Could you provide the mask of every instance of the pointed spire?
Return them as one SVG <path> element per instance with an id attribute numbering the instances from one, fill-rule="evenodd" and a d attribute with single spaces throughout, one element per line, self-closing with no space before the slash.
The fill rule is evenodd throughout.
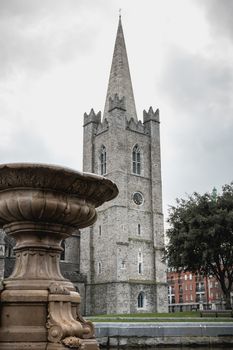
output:
<path id="1" fill-rule="evenodd" d="M 114 50 L 111 69 L 110 74 L 106 99 L 104 112 L 103 117 L 105 118 L 111 108 L 108 101 L 113 101 L 116 95 L 120 101 L 123 97 L 127 118 L 129 121 L 132 117 L 137 122 L 137 116 L 132 85 L 126 49 L 124 37 L 121 20 L 121 12 L 119 15 L 119 21 L 117 33 Z"/>

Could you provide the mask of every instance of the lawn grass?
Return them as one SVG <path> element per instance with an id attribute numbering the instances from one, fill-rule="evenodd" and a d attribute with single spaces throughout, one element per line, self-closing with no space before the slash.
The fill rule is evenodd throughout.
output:
<path id="1" fill-rule="evenodd" d="M 184 318 L 189 317 L 195 318 L 196 317 L 200 317 L 200 312 L 196 311 L 190 311 L 188 312 L 184 312 L 164 313 L 145 313 L 125 314 L 114 314 L 108 315 L 106 314 L 93 316 L 93 317 L 104 318 L 119 318 L 117 317 L 124 318 L 172 318 L 180 317 Z"/>
<path id="2" fill-rule="evenodd" d="M 200 311 L 191 311 L 189 312 L 185 312 L 163 313 L 148 313 L 126 314 L 96 315 L 88 318 L 95 322 L 153 322 L 207 322 L 205 321 L 212 322 L 233 322 L 233 318 L 221 317 L 215 318 L 217 317 L 200 317 Z"/>

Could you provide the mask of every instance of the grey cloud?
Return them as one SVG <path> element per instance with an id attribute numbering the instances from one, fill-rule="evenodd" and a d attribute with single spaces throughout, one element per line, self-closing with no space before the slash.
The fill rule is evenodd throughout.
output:
<path id="1" fill-rule="evenodd" d="M 42 136 L 38 135 L 38 133 L 34 132 L 33 133 L 33 129 L 29 129 L 27 125 L 21 124 L 20 128 L 18 128 L 12 134 L 8 142 L 5 146 L 1 144 L 0 151 L 0 157 L 1 163 L 17 162 L 21 161 L 22 162 L 39 162 L 54 163 L 54 156 L 46 145 L 45 141 Z"/>
<path id="2" fill-rule="evenodd" d="M 233 10 L 233 1 L 231 0 L 199 0 L 200 5 L 204 8 L 206 14 L 206 18 L 207 18 L 211 26 L 212 33 L 216 36 L 223 35 L 223 36 L 228 38 L 233 41 L 233 22 L 232 18 Z"/>
<path id="3" fill-rule="evenodd" d="M 98 35 L 98 29 L 93 21 L 88 20 L 90 15 L 88 9 L 91 3 L 96 9 L 97 13 L 106 9 L 102 6 L 96 6 L 102 4 L 103 0 L 96 3 L 92 1 L 81 1 L 71 0 L 67 1 L 55 0 L 42 1 L 36 0 L 2 0 L 0 4 L 0 45 L 1 49 L 0 54 L 0 77 L 7 76 L 12 73 L 26 72 L 32 70 L 39 71 L 47 68 L 59 61 L 68 61 L 74 59 L 78 53 L 84 55 L 89 52 L 95 43 L 96 36 Z M 70 21 L 63 21 L 67 17 Z M 72 25 L 69 24 L 72 19 Z"/>
<path id="4" fill-rule="evenodd" d="M 108 6 L 104 0 L 56 0 L 8 0 L 1 0 L 0 5 L 0 17 L 18 17 L 24 20 L 26 19 L 30 21 L 31 18 L 33 20 L 37 17 L 46 16 L 50 16 L 55 15 L 60 13 L 64 15 L 68 12 L 71 13 L 74 11 L 80 10 L 81 11 L 85 9 L 90 10 L 90 8 L 107 8 Z"/>
<path id="5" fill-rule="evenodd" d="M 166 101 L 174 110 L 175 120 L 165 115 L 167 129 L 163 130 L 168 151 L 164 150 L 164 175 L 173 166 L 172 182 L 170 176 L 165 176 L 165 195 L 171 199 L 171 193 L 175 197 L 184 196 L 185 192 L 190 193 L 194 191 L 204 192 L 216 186 L 218 187 L 233 180 L 233 165 L 232 160 L 233 140 L 232 136 L 233 124 L 233 105 L 232 101 L 233 75 L 233 70 L 229 63 L 221 64 L 213 60 L 207 60 L 200 56 L 190 55 L 174 47 L 166 63 L 166 68 L 161 76 L 160 89 L 166 97 Z M 175 149 L 177 152 L 170 152 L 169 149 Z"/>
<path id="6" fill-rule="evenodd" d="M 171 60 L 167 61 L 166 70 L 161 87 L 168 92 L 174 103 L 178 104 L 184 108 L 190 113 L 190 106 L 194 112 L 202 112 L 203 108 L 213 110 L 213 113 L 219 112 L 220 109 L 231 104 L 231 93 L 233 86 L 233 74 L 232 65 L 225 63 L 225 67 L 222 62 L 207 60 L 201 56 L 189 55 L 175 47 L 169 56 Z M 196 115 L 197 119 L 202 116 Z"/>

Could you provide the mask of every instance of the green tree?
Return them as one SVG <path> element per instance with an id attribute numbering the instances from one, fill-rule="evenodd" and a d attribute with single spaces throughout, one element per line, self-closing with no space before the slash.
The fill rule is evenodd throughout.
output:
<path id="1" fill-rule="evenodd" d="M 215 189 L 212 194 L 208 193 L 202 195 L 195 193 L 187 199 L 183 199 L 177 200 L 176 206 L 170 208 L 168 221 L 170 225 L 168 232 L 169 242 L 166 252 L 166 257 L 168 261 L 168 265 L 177 269 L 201 273 L 206 276 L 212 275 L 216 277 L 220 284 L 223 292 L 227 308 L 231 308 L 230 295 L 233 284 L 233 182 L 232 184 L 223 186 L 221 194 L 217 194 Z"/>

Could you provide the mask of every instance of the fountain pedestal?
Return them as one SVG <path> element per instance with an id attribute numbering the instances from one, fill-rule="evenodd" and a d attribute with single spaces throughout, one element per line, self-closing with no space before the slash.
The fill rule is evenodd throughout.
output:
<path id="1" fill-rule="evenodd" d="M 61 274 L 59 265 L 60 255 L 62 251 L 61 242 L 72 234 L 76 229 L 85 227 L 92 224 L 96 219 L 96 207 L 116 196 L 118 192 L 117 188 L 111 181 L 95 175 L 79 173 L 69 169 L 53 166 L 30 164 L 9 164 L 0 166 L 0 223 L 7 234 L 15 238 L 16 242 L 15 250 L 16 260 L 13 272 L 9 278 L 4 281 L 4 288 L 1 297 L 0 349 L 5 350 L 41 350 L 78 349 L 97 350 L 98 346 L 94 336 L 94 328 L 92 323 L 83 319 L 79 312 L 80 306 L 80 296 L 70 281 L 65 279 Z"/>

